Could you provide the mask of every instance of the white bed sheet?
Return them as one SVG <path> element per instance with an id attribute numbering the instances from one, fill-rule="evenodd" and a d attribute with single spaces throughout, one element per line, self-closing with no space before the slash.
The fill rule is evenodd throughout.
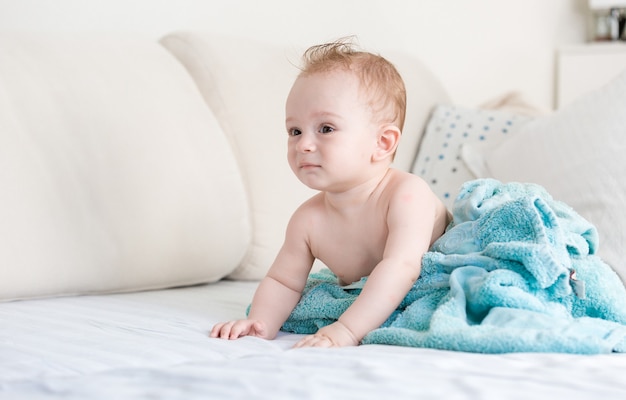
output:
<path id="1" fill-rule="evenodd" d="M 256 286 L 254 282 L 223 281 L 216 284 L 177 289 L 114 295 L 73 297 L 0 303 L 0 399 L 211 399 L 216 398 L 282 399 L 368 399 L 373 398 L 474 399 L 626 399 L 626 354 L 587 356 L 560 354 L 517 354 L 489 355 L 376 345 L 336 349 L 289 349 L 300 336 L 281 334 L 274 342 L 251 338 L 228 341 L 208 338 L 207 332 L 215 322 L 242 316 Z"/>

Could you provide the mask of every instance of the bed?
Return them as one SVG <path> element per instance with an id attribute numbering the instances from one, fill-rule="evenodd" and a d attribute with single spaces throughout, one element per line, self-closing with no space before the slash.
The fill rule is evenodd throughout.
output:
<path id="1" fill-rule="evenodd" d="M 293 47 L 270 46 L 247 38 L 224 38 L 205 32 L 173 32 L 159 42 L 131 35 L 64 35 L 2 33 L 0 46 L 0 111 L 0 165 L 0 242 L 0 399 L 192 399 L 223 398 L 284 399 L 375 398 L 492 399 L 626 399 L 626 354 L 608 351 L 585 355 L 560 352 L 509 352 L 493 354 L 380 344 L 334 349 L 291 349 L 302 335 L 283 332 L 273 341 L 247 337 L 232 341 L 208 338 L 208 332 L 216 322 L 243 317 L 255 289 L 281 243 L 286 222 L 293 209 L 311 193 L 292 177 L 284 160 L 282 126 L 284 98 L 295 74 Z M 624 255 L 626 185 L 621 177 L 626 173 L 624 121 L 626 74 L 558 112 L 543 113 L 509 96 L 491 106 L 471 108 L 455 105 L 435 76 L 422 63 L 388 51 L 407 82 L 409 114 L 395 166 L 422 176 L 451 208 L 463 182 L 479 178 L 538 183 L 559 200 L 571 206 L 598 229 L 601 244 L 588 250 L 607 262 L 620 285 L 625 280 Z M 268 129 L 260 136 L 258 126 Z"/>
<path id="2" fill-rule="evenodd" d="M 479 398 L 536 399 L 551 398 L 586 399 L 590 398 L 623 399 L 626 394 L 626 385 L 622 372 L 626 365 L 626 357 L 618 353 L 588 356 L 552 353 L 515 353 L 492 355 L 381 345 L 365 345 L 358 347 L 335 349 L 289 349 L 301 336 L 282 333 L 274 342 L 249 337 L 234 341 L 209 339 L 207 333 L 213 323 L 230 318 L 241 317 L 256 285 L 252 282 L 222 281 L 217 283 L 192 287 L 136 293 L 59 298 L 2 304 L 0 318 L 3 322 L 0 346 L 1 399 L 103 399 L 178 398 L 184 399 L 235 398 L 277 399 L 282 398 L 322 399 L 331 398 Z"/>

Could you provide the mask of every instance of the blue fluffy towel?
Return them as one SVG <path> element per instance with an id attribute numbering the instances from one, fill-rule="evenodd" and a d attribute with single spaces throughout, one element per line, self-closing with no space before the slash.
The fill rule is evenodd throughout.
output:
<path id="1" fill-rule="evenodd" d="M 369 333 L 363 340 L 363 344 L 385 344 L 487 353 L 522 352 L 560 352 L 590 354 L 626 351 L 626 290 L 616 273 L 595 254 L 598 244 L 596 228 L 563 203 L 556 201 L 539 185 L 515 183 L 504 184 L 490 179 L 469 181 L 463 185 L 452 210 L 454 218 L 446 232 L 423 257 L 421 276 L 398 308 L 381 327 Z M 338 286 L 337 279 L 328 269 L 310 276 L 301 300 L 283 327 L 284 331 L 309 334 L 337 320 L 358 295 L 365 280 L 347 287 Z"/>

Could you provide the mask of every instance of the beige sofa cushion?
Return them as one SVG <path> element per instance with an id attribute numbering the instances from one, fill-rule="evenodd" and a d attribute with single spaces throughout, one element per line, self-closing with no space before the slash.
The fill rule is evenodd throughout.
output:
<path id="1" fill-rule="evenodd" d="M 230 37 L 198 32 L 175 32 L 160 40 L 186 67 L 194 78 L 236 151 L 251 202 L 251 214 L 253 230 L 252 243 L 244 261 L 229 278 L 251 280 L 263 277 L 283 242 L 285 229 L 289 218 L 298 205 L 314 193 L 297 180 L 287 164 L 284 113 L 285 100 L 298 71 L 294 64 L 299 64 L 303 47 L 272 45 L 244 38 Z M 409 109 L 401 146 L 395 163 L 398 168 L 408 170 L 412 164 L 425 122 L 434 104 L 450 100 L 439 83 L 421 63 L 396 53 L 389 53 L 388 57 L 394 62 L 406 80 Z"/>
<path id="2" fill-rule="evenodd" d="M 160 42 L 179 58 L 195 79 L 205 99 L 213 111 L 235 150 L 244 178 L 250 201 L 253 232 L 251 245 L 241 265 L 229 277 L 233 279 L 253 280 L 260 279 L 268 269 L 282 243 L 288 219 L 297 206 L 314 193 L 298 181 L 289 168 L 286 156 L 286 133 L 284 125 L 284 105 L 288 92 L 298 70 L 288 61 L 297 56 L 296 52 L 292 55 L 280 48 L 242 38 L 222 37 L 210 34 L 178 33 L 166 36 Z"/>
<path id="3" fill-rule="evenodd" d="M 159 288 L 218 280 L 238 266 L 248 245 L 250 235 L 245 194 L 236 162 L 220 128 L 185 69 L 157 43 L 147 38 L 11 35 L 0 36 L 0 219 L 0 299 L 5 299 Z"/>

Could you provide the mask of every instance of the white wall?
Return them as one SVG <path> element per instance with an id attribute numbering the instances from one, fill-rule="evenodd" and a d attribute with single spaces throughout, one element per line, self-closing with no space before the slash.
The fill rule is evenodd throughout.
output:
<path id="1" fill-rule="evenodd" d="M 319 42 L 347 35 L 357 35 L 363 47 L 372 50 L 392 47 L 412 52 L 437 73 L 457 105 L 475 106 L 511 90 L 520 90 L 529 102 L 544 109 L 554 108 L 555 52 L 559 45 L 585 42 L 587 35 L 587 0 L 256 0 L 0 0 L 0 30 L 81 32 L 86 31 L 127 31 L 138 32 L 157 38 L 170 31 L 181 29 L 199 29 L 248 35 L 281 42 L 300 48 Z"/>

